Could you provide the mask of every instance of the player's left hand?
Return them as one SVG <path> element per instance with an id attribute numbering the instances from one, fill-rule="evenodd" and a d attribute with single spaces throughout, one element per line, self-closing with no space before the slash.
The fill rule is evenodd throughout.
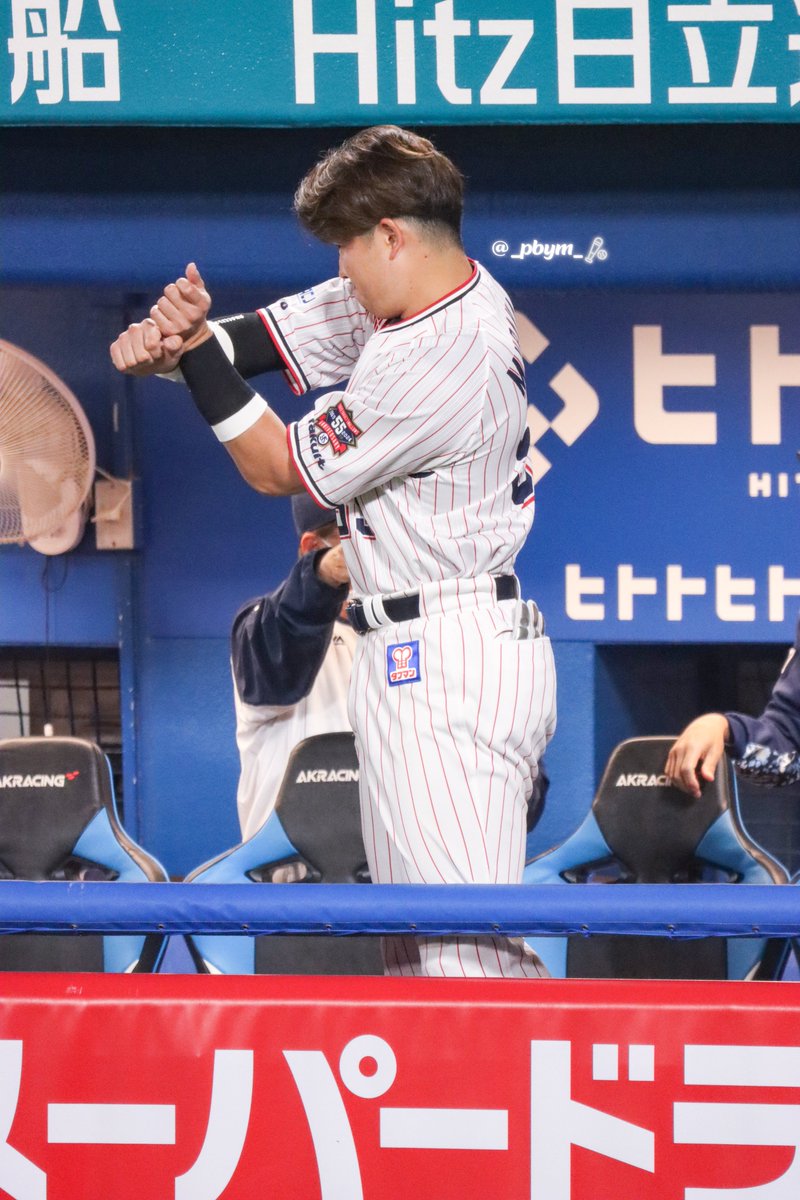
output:
<path id="1" fill-rule="evenodd" d="M 150 311 L 150 316 L 164 337 L 181 336 L 185 351 L 212 335 L 207 323 L 207 317 L 211 304 L 211 297 L 207 290 L 203 279 L 195 263 L 187 264 L 186 274 L 165 287 L 163 294 Z"/>
<path id="2" fill-rule="evenodd" d="M 112 361 L 119 371 L 138 376 L 170 373 L 178 364 L 184 348 L 181 337 L 164 337 L 154 322 L 148 318 L 141 322 L 133 323 L 119 335 L 109 349 Z"/>

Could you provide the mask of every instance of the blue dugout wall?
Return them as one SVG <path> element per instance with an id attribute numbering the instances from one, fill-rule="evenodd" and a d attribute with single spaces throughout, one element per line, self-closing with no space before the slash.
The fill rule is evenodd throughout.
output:
<path id="1" fill-rule="evenodd" d="M 695 713 L 687 672 L 666 668 L 648 682 L 654 650 L 637 670 L 636 648 L 711 643 L 784 645 L 792 639 L 800 585 L 796 548 L 800 377 L 798 160 L 792 126 L 633 126 L 434 129 L 469 178 L 466 247 L 500 279 L 527 320 L 524 341 L 539 480 L 534 532 L 517 566 L 526 592 L 538 599 L 550 623 L 559 667 L 560 727 L 547 757 L 553 787 L 533 847 L 542 849 L 571 830 L 586 810 L 609 742 L 634 731 L 670 732 Z M 0 336 L 38 355 L 75 390 L 95 430 L 101 467 L 136 480 L 137 548 L 131 552 L 96 551 L 91 529 L 78 550 L 48 568 L 50 640 L 61 645 L 119 645 L 122 665 L 126 814 L 129 829 L 178 876 L 236 840 L 236 756 L 226 638 L 239 603 L 278 584 L 296 551 L 287 502 L 260 498 L 246 488 L 180 388 L 158 381 L 123 380 L 110 368 L 106 345 L 126 322 L 141 317 L 164 283 L 194 257 L 205 271 L 218 313 L 252 307 L 335 272 L 334 253 L 306 241 L 289 213 L 292 188 L 309 162 L 344 130 L 120 129 L 0 129 L 3 201 L 0 241 Z M 1 547 L 0 552 L 0 638 L 6 646 L 45 641 L 44 559 L 27 548 Z M 280 381 L 270 380 L 264 389 L 285 420 L 299 409 Z M 623 673 L 608 666 L 615 646 L 635 655 Z"/>

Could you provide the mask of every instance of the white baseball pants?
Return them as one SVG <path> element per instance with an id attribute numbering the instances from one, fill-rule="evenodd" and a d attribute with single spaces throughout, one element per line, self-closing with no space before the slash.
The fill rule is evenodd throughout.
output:
<path id="1" fill-rule="evenodd" d="M 556 679 L 550 639 L 513 640 L 515 601 L 491 602 L 377 629 L 360 638 L 355 651 L 350 694 L 350 713 L 360 760 L 362 818 L 367 859 L 373 881 L 381 883 L 520 883 L 524 866 L 527 806 L 540 759 L 556 724 Z M 531 977 L 548 974 L 537 957 L 521 938 L 453 937 L 434 938 L 392 937 L 383 943 L 386 972 L 393 975 Z"/>

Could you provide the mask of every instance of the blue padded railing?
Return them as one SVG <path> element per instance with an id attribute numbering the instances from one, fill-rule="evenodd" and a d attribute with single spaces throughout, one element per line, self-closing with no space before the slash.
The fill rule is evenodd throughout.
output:
<path id="1" fill-rule="evenodd" d="M 48 932 L 268 934 L 272 933 L 470 935 L 641 934 L 685 939 L 710 936 L 789 937 L 800 935 L 800 887 L 718 884 L 632 884 L 619 887 L 555 887 L 551 885 L 319 885 L 311 886 L 231 884 L 131 883 L 126 884 L 5 881 L 0 882 L 0 933 Z"/>

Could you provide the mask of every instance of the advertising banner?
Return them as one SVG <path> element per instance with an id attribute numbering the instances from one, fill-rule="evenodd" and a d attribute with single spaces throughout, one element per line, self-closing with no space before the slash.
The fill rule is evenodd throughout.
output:
<path id="1" fill-rule="evenodd" d="M 728 0 L 665 3 L 654 0 L 270 0 L 174 0 L 166 5 L 159 0 L 6 0 L 3 36 L 5 56 L 0 87 L 0 120 L 7 123 L 122 123 L 272 125 L 367 124 L 388 120 L 410 123 L 524 123 L 574 121 L 794 121 L 800 96 L 800 13 L 790 0 L 750 3 Z"/>
<path id="2" fill-rule="evenodd" d="M 534 527 L 517 565 L 527 591 L 537 599 L 555 637 L 599 641 L 792 641 L 800 599 L 800 560 L 796 554 L 800 497 L 800 303 L 797 296 L 744 294 L 538 294 L 512 288 L 526 369 L 536 502 Z"/>
<path id="3" fill-rule="evenodd" d="M 324 1200 L 408 1200 L 409 1195 L 454 1200 L 500 1196 L 505 1200 L 711 1200 L 732 1195 L 796 1198 L 800 1056 L 797 1033 L 800 998 L 791 984 L 552 981 L 539 982 L 371 979 L 36 976 L 6 976 L 0 1033 L 0 1194 L 19 1200 L 73 1200 L 75 1196 L 248 1200 L 255 1196 L 320 1197 Z"/>

